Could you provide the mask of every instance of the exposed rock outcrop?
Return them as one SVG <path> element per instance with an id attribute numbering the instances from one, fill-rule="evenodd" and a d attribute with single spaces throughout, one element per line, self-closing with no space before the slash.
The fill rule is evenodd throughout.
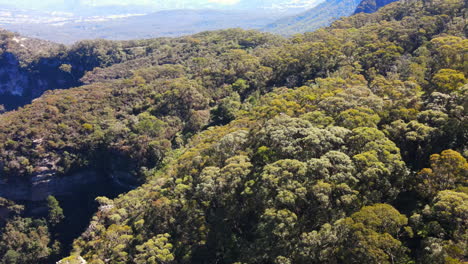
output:
<path id="1" fill-rule="evenodd" d="M 69 72 L 64 71 L 61 65 L 65 63 L 63 55 L 66 48 L 65 46 L 46 41 L 24 37 L 14 33 L 0 29 L 0 105 L 4 105 L 8 110 L 21 106 L 40 96 L 47 90 L 62 88 L 67 88 L 77 85 L 78 83 Z"/>
<path id="2" fill-rule="evenodd" d="M 70 256 L 72 257 L 68 257 L 57 262 L 55 263 L 58 264 L 87 264 L 87 261 L 80 256 Z"/>
<path id="3" fill-rule="evenodd" d="M 8 109 L 12 109 L 23 105 L 40 96 L 47 90 L 70 87 L 71 85 L 75 84 L 70 76 L 59 69 L 61 64 L 60 59 L 45 59 L 26 65 L 14 52 L 0 52 L 0 104 L 4 105 Z"/>
<path id="4" fill-rule="evenodd" d="M 61 196 L 65 196 L 70 194 L 76 190 L 98 182 L 104 180 L 106 176 L 90 170 L 91 171 L 84 171 L 61 177 L 56 175 L 51 171 L 44 171 L 33 176 L 27 179 L 12 179 L 0 181 L 0 196 L 11 200 L 20 201 L 22 200 L 27 201 L 41 201 L 46 199 L 48 195 Z"/>

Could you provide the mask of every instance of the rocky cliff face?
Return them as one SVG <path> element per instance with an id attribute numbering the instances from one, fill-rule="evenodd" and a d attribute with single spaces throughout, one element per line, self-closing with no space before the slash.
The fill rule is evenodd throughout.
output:
<path id="1" fill-rule="evenodd" d="M 3 197 L 7 199 L 18 201 L 41 201 L 46 199 L 49 195 L 58 196 L 65 196 L 70 194 L 77 189 L 84 188 L 89 185 L 97 183 L 104 180 L 105 176 L 101 175 L 95 171 L 84 171 L 63 177 L 59 177 L 50 171 L 44 171 L 33 176 L 27 179 L 13 180 L 4 180 L 0 181 L 0 197 Z"/>
<path id="2" fill-rule="evenodd" d="M 57 176 L 53 170 L 45 170 L 25 179 L 0 179 L 0 197 L 16 201 L 44 201 L 49 195 L 58 196 L 68 196 L 78 191 L 87 189 L 91 186 L 101 185 L 105 188 L 114 188 L 122 190 L 128 190 L 136 188 L 136 181 L 134 177 L 128 173 L 120 171 L 113 172 L 108 174 L 101 173 L 94 170 L 85 170 L 64 176 Z"/>
<path id="3" fill-rule="evenodd" d="M 46 41 L 24 37 L 14 33 L 0 29 L 0 105 L 5 105 L 7 111 L 25 105 L 41 95 L 47 90 L 62 89 L 80 86 L 85 82 L 98 81 L 133 76 L 128 70 L 121 75 L 118 71 L 127 69 L 127 65 L 107 70 L 101 70 L 108 67 L 129 61 L 135 60 L 133 65 L 141 68 L 139 59 L 148 57 L 153 51 L 152 47 L 165 40 L 121 41 L 93 40 L 80 41 L 69 47 Z M 100 77 L 96 79 L 90 74 L 84 80 L 80 80 L 86 73 L 98 69 L 102 69 L 96 71 L 94 75 L 98 73 Z"/>
<path id="4" fill-rule="evenodd" d="M 61 70 L 62 62 L 60 56 L 60 51 L 63 47 L 53 43 L 22 37 L 7 31 L 0 31 L 0 105 L 4 105 L 8 111 L 21 106 L 42 95 L 44 91 L 52 89 L 67 88 L 77 84 L 77 83 L 70 74 Z"/>
<path id="5" fill-rule="evenodd" d="M 22 96 L 25 92 L 25 88 L 29 86 L 29 79 L 26 73 L 21 70 L 19 63 L 14 54 L 10 53 L 4 53 L 0 61 L 0 94 L 6 94 L 8 93 L 15 96 Z"/>
<path id="6" fill-rule="evenodd" d="M 60 60 L 51 60 L 47 62 L 43 61 L 32 70 L 22 67 L 21 63 L 13 53 L 3 53 L 0 57 L 0 104 L 5 105 L 7 109 L 13 109 L 42 95 L 45 91 L 62 87 L 66 87 L 71 85 L 71 80 L 63 73 L 56 71 L 60 65 Z"/>

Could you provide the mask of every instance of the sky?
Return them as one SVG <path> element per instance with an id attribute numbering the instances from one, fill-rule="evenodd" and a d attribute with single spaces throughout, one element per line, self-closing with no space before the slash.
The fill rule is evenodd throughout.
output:
<path id="1" fill-rule="evenodd" d="M 0 5 L 7 5 L 21 8 L 36 9 L 40 9 L 50 11 L 64 10 L 65 9 L 72 10 L 77 7 L 104 6 L 112 5 L 125 6 L 135 5 L 151 7 L 154 10 L 181 9 L 221 8 L 238 9 L 276 8 L 280 9 L 301 8 L 310 8 L 324 0 L 39 0 L 41 1 L 33 0 L 0 0 Z"/>
<path id="2" fill-rule="evenodd" d="M 35 0 L 17 0 L 13 1 L 9 0 L 0 0 L 0 4 L 7 5 L 12 5 L 17 7 L 46 8 L 50 8 L 62 6 L 73 6 L 79 4 L 88 6 L 119 5 L 140 5 L 155 6 L 172 7 L 170 6 L 178 7 L 186 5 L 187 6 L 197 7 L 198 6 L 203 6 L 212 4 L 217 5 L 223 5 L 228 6 L 237 4 L 241 0 L 43 0 L 39 1 Z"/>

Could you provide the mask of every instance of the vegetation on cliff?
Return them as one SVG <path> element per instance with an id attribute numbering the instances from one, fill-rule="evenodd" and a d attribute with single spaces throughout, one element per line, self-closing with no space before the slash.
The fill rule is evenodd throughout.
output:
<path id="1" fill-rule="evenodd" d="M 90 166 L 131 171 L 145 184 L 113 200 L 103 197 L 96 198 L 100 206 L 86 231 L 74 242 L 72 255 L 61 263 L 80 263 L 83 258 L 90 263 L 428 263 L 463 263 L 467 257 L 468 180 L 467 145 L 467 68 L 466 9 L 462 0 L 395 2 L 373 14 L 360 14 L 339 20 L 329 27 L 287 39 L 253 31 L 231 30 L 204 33 L 185 38 L 148 40 L 144 56 L 105 68 L 96 68 L 83 77 L 89 85 L 67 90 L 49 92 L 29 106 L 0 116 L 0 153 L 1 175 L 7 180 L 31 176 L 45 170 L 65 173 Z M 41 224 L 42 247 L 29 251 L 19 246 L 0 242 L 0 255 L 9 252 L 9 263 L 34 263 L 22 254 L 37 254 L 39 261 L 55 254 L 52 235 L 47 235 L 60 211 L 51 198 L 48 221 Z M 35 223 L 14 213 L 15 206 L 6 201 L 12 213 L 1 232 L 9 235 L 16 228 L 23 234 Z"/>
<path id="2" fill-rule="evenodd" d="M 360 3 L 356 8 L 355 13 L 354 11 L 355 14 L 364 12 L 365 13 L 371 13 L 375 12 L 382 7 L 389 4 L 393 2 L 395 2 L 395 0 L 364 0 L 360 2 Z"/>

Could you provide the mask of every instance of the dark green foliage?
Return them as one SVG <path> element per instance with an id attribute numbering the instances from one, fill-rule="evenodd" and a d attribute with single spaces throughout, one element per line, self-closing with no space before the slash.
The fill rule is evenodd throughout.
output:
<path id="1" fill-rule="evenodd" d="M 466 260 L 467 174 L 466 60 L 461 55 L 467 48 L 463 1 L 399 1 L 372 14 L 361 14 L 340 20 L 328 28 L 287 39 L 250 31 L 232 30 L 205 33 L 178 39 L 147 40 L 144 52 L 152 55 L 86 73 L 88 85 L 68 90 L 49 92 L 29 106 L 0 116 L 0 162 L 4 178 L 11 181 L 18 177 L 28 178 L 40 174 L 44 168 L 64 175 L 76 169 L 100 166 L 108 170 L 119 169 L 141 175 L 142 186 L 115 199 L 99 198 L 100 207 L 86 231 L 74 243 L 71 260 L 83 258 L 91 264 L 114 263 L 462 263 Z M 30 250 L 23 256 L 13 244 L 1 247 L 9 259 L 29 257 Z M 81 48 L 87 63 L 95 63 L 93 44 Z M 125 56 L 118 52 L 102 57 L 109 65 Z M 95 45 L 100 51 L 119 49 L 118 42 Z M 5 224 L 25 232 L 13 217 Z M 45 239 L 40 248 L 44 253 L 51 241 Z"/>
<path id="2" fill-rule="evenodd" d="M 59 173 L 66 173 L 87 166 L 107 167 L 116 160 L 122 160 L 120 169 L 139 171 L 139 166 L 153 166 L 160 162 L 176 137 L 181 133 L 183 137 L 192 135 L 210 123 L 210 112 L 213 104 L 218 105 L 219 114 L 214 114 L 213 121 L 218 122 L 227 122 L 233 119 L 240 106 L 240 99 L 233 90 L 246 94 L 256 90 L 263 90 L 267 80 L 263 72 L 253 74 L 253 69 L 258 70 L 258 58 L 251 55 L 245 49 L 280 40 L 274 36 L 252 31 L 229 30 L 220 32 L 204 33 L 180 39 L 161 39 L 120 43 L 107 41 L 82 42 L 72 46 L 71 59 L 81 66 L 72 66 L 71 71 L 77 77 L 81 71 L 98 66 L 108 66 L 120 61 L 129 60 L 129 56 L 136 58 L 143 56 L 152 64 L 161 65 L 148 68 L 145 64 L 132 64 L 124 69 L 130 73 L 130 78 L 108 83 L 94 83 L 100 68 L 88 73 L 85 78 L 91 85 L 59 92 L 51 91 L 31 105 L 18 112 L 7 113 L 0 125 L 0 143 L 0 168 L 5 176 L 27 175 L 53 167 Z M 92 163 L 102 151 L 113 154 L 104 156 L 97 164 Z M 228 70 L 217 67 L 226 60 L 232 60 Z M 130 50 L 134 45 L 141 45 L 147 48 Z M 34 147 L 38 150 L 33 154 L 26 149 Z M 233 76 L 244 77 L 247 81 L 243 82 Z M 264 66 L 266 75 L 272 70 Z M 225 54 L 217 58 L 218 53 Z"/>
<path id="3" fill-rule="evenodd" d="M 64 216 L 63 211 L 59 204 L 57 200 L 54 196 L 50 196 L 47 198 L 48 214 L 48 221 L 50 225 L 54 226 L 58 224 L 63 220 Z"/>
<path id="4" fill-rule="evenodd" d="M 361 13 L 373 13 L 375 12 L 382 7 L 396 1 L 397 0 L 365 0 L 361 1 L 354 12 L 354 14 Z"/>
<path id="5" fill-rule="evenodd" d="M 33 220 L 29 218 L 13 217 L 2 229 L 0 239 L 0 255 L 4 256 L 0 261 L 6 264 L 23 264 L 44 263 L 52 252 L 50 245 L 50 235 L 47 226 L 44 221 L 38 220 Z"/>
<path id="6" fill-rule="evenodd" d="M 236 117 L 236 113 L 240 110 L 241 104 L 240 97 L 237 93 L 233 93 L 232 95 L 223 99 L 216 108 L 211 111 L 212 118 L 211 116 L 211 118 L 215 124 L 226 124 L 235 119 Z"/>

